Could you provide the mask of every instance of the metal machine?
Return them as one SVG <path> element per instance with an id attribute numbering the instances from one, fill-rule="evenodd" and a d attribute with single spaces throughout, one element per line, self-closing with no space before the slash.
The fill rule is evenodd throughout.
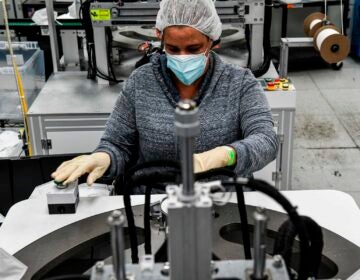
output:
<path id="1" fill-rule="evenodd" d="M 95 2 L 91 4 L 90 12 L 93 26 L 96 60 L 97 68 L 107 76 L 109 73 L 109 63 L 107 49 L 105 27 L 112 27 L 120 25 L 147 25 L 155 22 L 160 3 L 155 1 L 139 2 L 129 3 L 120 1 L 118 4 L 113 3 Z M 251 69 L 255 69 L 261 65 L 263 60 L 263 40 L 264 18 L 264 11 L 265 5 L 264 0 L 232 0 L 228 1 L 217 1 L 215 4 L 222 23 L 231 23 L 236 24 L 243 29 L 246 24 L 251 26 L 251 58 L 250 65 Z M 98 78 L 98 83 L 109 83 L 103 79 Z"/>
<path id="2" fill-rule="evenodd" d="M 39 155 L 90 152 L 95 148 L 105 128 L 106 121 L 116 100 L 118 94 L 121 90 L 122 84 L 110 85 L 108 81 L 98 76 L 97 81 L 100 85 L 90 80 L 86 80 L 87 76 L 85 72 L 59 71 L 59 61 L 57 57 L 57 37 L 50 31 L 54 70 L 55 74 L 50 78 L 29 110 L 28 116 L 31 129 L 31 137 L 33 145 L 34 155 Z M 138 42 L 147 38 L 152 39 L 153 27 L 160 2 L 152 1 L 142 2 L 136 1 L 119 4 L 103 2 L 95 2 L 91 4 L 92 21 L 96 66 L 101 73 L 108 75 L 110 64 L 117 60 L 115 71 L 118 77 L 125 80 L 134 68 L 135 63 L 143 56 L 137 50 Z M 257 68 L 263 60 L 264 1 L 232 1 L 216 1 L 216 7 L 223 24 L 223 31 L 221 48 L 216 50 L 225 61 L 247 66 L 247 48 L 241 49 L 245 44 L 244 26 L 250 26 L 251 59 L 250 64 L 251 68 Z M 260 172 L 256 176 L 274 184 L 277 188 L 282 190 L 291 188 L 292 151 L 292 143 L 296 97 L 296 91 L 293 87 L 287 90 L 280 88 L 265 93 L 272 111 L 274 121 L 281 145 L 280 151 L 276 160 Z M 79 64 L 79 53 L 73 49 L 79 50 L 79 37 L 86 39 L 86 32 L 72 29 L 65 29 L 60 32 L 64 56 L 63 60 L 67 66 Z M 112 53 L 112 59 L 109 59 L 109 52 L 106 41 L 106 29 L 112 27 L 113 43 L 117 46 Z M 265 77 L 275 79 L 279 76 L 273 66 Z M 54 22 L 50 20 L 49 31 L 55 30 Z M 47 7 L 51 11 L 52 3 L 48 0 Z M 118 58 L 115 54 L 117 48 L 121 54 Z M 66 67 L 67 71 L 74 68 Z M 86 138 L 87 142 L 82 141 Z"/>
<path id="3" fill-rule="evenodd" d="M 175 125 L 181 149 L 181 163 L 182 185 L 167 185 L 168 205 L 167 203 L 168 214 L 167 223 L 168 263 L 155 264 L 152 255 L 145 255 L 141 260 L 139 265 L 125 265 L 124 248 L 124 234 L 122 228 L 125 223 L 125 217 L 117 210 L 110 216 L 109 221 L 112 237 L 113 265 L 106 265 L 99 263 L 93 267 L 91 280 L 97 280 L 108 279 L 112 277 L 118 280 L 135 279 L 205 280 L 212 279 L 251 279 L 255 280 L 270 279 L 290 279 L 284 262 L 279 254 L 270 259 L 266 260 L 266 233 L 267 217 L 263 209 L 258 209 L 254 215 L 255 228 L 254 237 L 254 261 L 250 260 L 212 261 L 212 216 L 213 200 L 212 193 L 217 185 L 194 183 L 193 164 L 193 144 L 194 138 L 199 132 L 198 111 L 194 102 L 189 100 L 179 101 L 178 107 L 175 112 Z M 301 242 L 300 248 L 302 253 L 309 249 L 307 244 L 303 242 L 304 233 L 299 230 L 299 235 Z M 289 204 L 284 203 L 286 210 L 292 209 L 290 214 L 294 220 L 299 219 L 295 209 Z M 235 185 L 247 184 L 249 179 L 237 177 Z M 247 222 L 246 216 L 241 216 L 242 227 L 246 230 Z M 131 223 L 129 212 L 127 212 L 128 224 L 129 228 Z M 304 279 L 304 273 L 299 272 L 299 279 Z M 244 244 L 249 242 L 243 234 Z M 247 259 L 251 255 L 249 251 L 245 253 Z M 300 257 L 301 265 L 305 260 Z M 241 200 L 238 196 L 238 203 L 241 204 Z"/>

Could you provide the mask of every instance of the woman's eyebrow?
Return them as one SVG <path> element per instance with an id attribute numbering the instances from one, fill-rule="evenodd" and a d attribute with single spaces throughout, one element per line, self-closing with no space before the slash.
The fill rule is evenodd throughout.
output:
<path id="1" fill-rule="evenodd" d="M 202 46 L 201 44 L 194 44 L 190 45 L 187 45 L 186 48 L 198 48 Z M 176 48 L 180 48 L 177 46 L 166 43 L 164 44 L 168 47 Z"/>
<path id="2" fill-rule="evenodd" d="M 188 45 L 187 48 L 199 48 L 203 46 L 200 44 L 194 44 L 192 45 Z"/>
<path id="3" fill-rule="evenodd" d="M 166 43 L 164 44 L 168 47 L 175 48 L 179 48 L 177 46 Z"/>

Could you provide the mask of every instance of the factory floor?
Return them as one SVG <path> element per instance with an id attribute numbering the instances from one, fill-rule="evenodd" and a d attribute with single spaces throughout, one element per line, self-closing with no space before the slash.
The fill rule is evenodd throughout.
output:
<path id="1" fill-rule="evenodd" d="M 292 80 L 297 90 L 297 105 L 296 112 L 293 169 L 292 190 L 325 189 L 340 190 L 351 195 L 360 207 L 360 59 L 346 58 L 343 68 L 339 71 L 328 69 L 289 72 L 289 76 Z"/>

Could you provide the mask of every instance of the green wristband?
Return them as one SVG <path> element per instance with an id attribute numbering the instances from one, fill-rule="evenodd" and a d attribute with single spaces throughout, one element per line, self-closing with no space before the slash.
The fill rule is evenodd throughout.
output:
<path id="1" fill-rule="evenodd" d="M 226 146 L 227 152 L 228 150 L 229 159 L 227 163 L 227 166 L 232 166 L 236 164 L 236 153 L 234 149 L 230 147 Z"/>

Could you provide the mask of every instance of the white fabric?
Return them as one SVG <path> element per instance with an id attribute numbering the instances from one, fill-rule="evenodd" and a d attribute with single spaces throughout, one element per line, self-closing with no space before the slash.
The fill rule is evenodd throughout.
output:
<path id="1" fill-rule="evenodd" d="M 78 16 L 76 10 L 76 4 L 74 3 L 78 0 L 74 0 L 72 4 L 68 7 L 68 13 L 61 15 L 58 16 L 57 19 L 74 19 L 78 18 Z"/>
<path id="2" fill-rule="evenodd" d="M 213 40 L 219 39 L 222 31 L 222 25 L 216 10 L 214 2 L 211 0 L 163 0 L 160 4 L 160 9 L 157 16 L 156 23 L 156 28 L 163 32 L 168 26 L 182 25 L 194 28 L 201 32 Z"/>
<path id="3" fill-rule="evenodd" d="M 79 184 L 79 194 L 80 198 L 87 197 L 109 196 L 113 189 L 113 185 L 98 184 L 96 183 L 89 187 L 86 183 L 82 183 L 84 184 Z M 29 198 L 32 199 L 38 199 L 36 198 L 46 197 L 46 194 L 50 192 L 51 190 L 51 186 L 53 186 L 53 181 L 50 181 L 46 183 L 38 186 L 37 186 L 32 193 Z"/>
<path id="4" fill-rule="evenodd" d="M 339 32 L 333 29 L 329 28 L 321 31 L 318 35 L 316 39 L 316 43 L 319 50 L 321 50 L 321 47 L 324 41 L 330 36 L 335 34 L 339 34 Z"/>
<path id="5" fill-rule="evenodd" d="M 6 131 L 0 132 L 0 157 L 7 157 L 18 156 L 21 152 L 22 142 L 19 138 L 17 132 L 8 130 Z"/>
<path id="6" fill-rule="evenodd" d="M 19 280 L 23 277 L 27 270 L 27 266 L 26 266 L 14 257 L 1 248 L 0 249 L 0 279 L 3 280 Z"/>
<path id="7" fill-rule="evenodd" d="M 33 14 L 32 19 L 37 25 L 48 25 L 48 21 L 46 8 L 45 8 L 38 10 Z M 57 12 L 54 12 L 54 19 L 58 18 L 57 17 Z"/>

